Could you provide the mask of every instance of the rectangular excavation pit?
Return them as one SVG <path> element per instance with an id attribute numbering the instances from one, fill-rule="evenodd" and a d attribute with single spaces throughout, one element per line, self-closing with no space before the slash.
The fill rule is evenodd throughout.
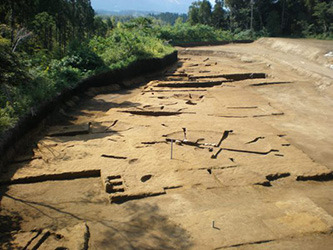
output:
<path id="1" fill-rule="evenodd" d="M 127 157 L 119 156 L 110 155 L 102 154 L 101 157 L 113 159 L 127 159 Z"/>
<path id="2" fill-rule="evenodd" d="M 224 118 L 257 118 L 266 117 L 277 116 L 281 116 L 286 115 L 282 112 L 278 113 L 263 114 L 253 115 L 222 115 L 208 114 L 208 116 L 212 116 Z"/>
<path id="3" fill-rule="evenodd" d="M 113 182 L 109 181 L 109 183 L 113 186 L 122 186 L 123 184 L 123 182 L 121 181 L 111 181 Z"/>
<path id="4" fill-rule="evenodd" d="M 333 172 L 329 172 L 331 173 L 325 173 L 316 175 L 308 176 L 297 176 L 296 180 L 299 181 L 312 181 L 323 182 L 332 181 L 333 179 Z"/>
<path id="5" fill-rule="evenodd" d="M 245 109 L 256 109 L 259 107 L 257 106 L 250 106 L 248 107 L 227 107 L 227 109 L 237 109 L 235 110 L 242 109 L 240 110 Z"/>
<path id="6" fill-rule="evenodd" d="M 170 77 L 188 77 L 188 74 L 184 73 L 166 73 L 165 76 Z"/>
<path id="7" fill-rule="evenodd" d="M 282 112 L 278 113 L 272 113 L 270 114 L 256 115 L 251 116 L 254 118 L 266 117 L 273 116 L 282 116 L 285 114 Z"/>
<path id="8" fill-rule="evenodd" d="M 135 110 L 131 111 L 117 111 L 120 112 L 125 113 L 129 113 L 133 115 L 151 116 L 172 116 L 184 114 L 195 114 L 195 112 L 189 112 L 171 111 L 148 111 Z"/>
<path id="9" fill-rule="evenodd" d="M 224 75 L 226 74 L 221 74 L 215 75 L 211 74 L 213 75 L 199 75 L 201 76 L 190 75 L 189 78 L 191 80 L 203 79 L 207 79 L 212 78 L 210 79 L 219 78 L 224 78 Z M 203 73 L 205 73 L 205 71 L 200 71 Z M 209 72 L 210 71 L 206 72 L 209 73 Z"/>
<path id="10" fill-rule="evenodd" d="M 267 77 L 266 73 L 242 73 L 240 74 L 226 74 L 221 77 L 223 77 L 229 80 L 235 81 L 239 81 L 251 79 L 265 79 Z"/>
<path id="11" fill-rule="evenodd" d="M 111 205 L 112 204 L 122 204 L 129 201 L 142 199 L 150 197 L 154 197 L 167 194 L 166 193 L 165 189 L 163 192 L 149 193 L 131 194 L 126 194 L 112 195 L 110 198 Z"/>
<path id="12" fill-rule="evenodd" d="M 125 189 L 123 188 L 119 188 L 109 187 L 109 189 L 107 184 L 106 191 L 106 192 L 110 194 L 119 193 L 124 193 L 125 191 Z"/>
<path id="13" fill-rule="evenodd" d="M 108 181 L 112 180 L 121 179 L 121 176 L 120 175 L 117 175 L 113 176 L 108 176 L 107 179 Z"/>
<path id="14" fill-rule="evenodd" d="M 248 86 L 257 87 L 262 86 L 277 85 L 287 84 L 291 84 L 293 82 L 262 82 L 264 83 L 251 84 Z"/>
<path id="15" fill-rule="evenodd" d="M 170 92 L 195 92 L 208 91 L 205 89 L 185 89 L 169 90 L 164 90 L 166 89 L 162 90 L 161 89 L 157 90 L 153 90 L 143 91 L 145 93 L 152 93 L 157 92 L 155 93 Z"/>
<path id="16" fill-rule="evenodd" d="M 192 88 L 190 87 L 199 88 L 207 88 L 221 85 L 225 82 L 231 82 L 226 80 L 222 80 L 220 81 L 216 81 L 198 82 L 189 82 L 171 83 L 161 83 L 156 85 L 155 87 L 160 87 L 177 88 Z"/>
<path id="17" fill-rule="evenodd" d="M 105 186 L 105 191 L 110 194 L 118 193 L 122 193 L 125 192 L 124 184 L 122 180 L 120 175 L 116 175 L 114 176 L 110 176 L 106 177 Z"/>
<path id="18" fill-rule="evenodd" d="M 0 185 L 6 185 L 23 184 L 27 184 L 43 182 L 48 181 L 61 181 L 78 179 L 87 178 L 93 178 L 100 177 L 101 175 L 100 170 L 85 170 L 87 171 L 73 172 L 69 172 L 57 174 L 48 174 L 36 176 L 32 176 L 20 178 L 13 180 L 4 181 L 0 181 Z"/>
<path id="19" fill-rule="evenodd" d="M 189 78 L 194 80 L 196 79 L 215 78 L 224 78 L 228 80 L 235 81 L 239 81 L 251 79 L 263 79 L 267 78 L 267 77 L 266 73 L 239 73 L 235 74 L 221 74 L 217 75 L 201 76 L 190 76 Z"/>
<path id="20" fill-rule="evenodd" d="M 170 81 L 177 81 L 184 80 L 188 80 L 188 77 L 180 77 L 176 76 L 172 77 L 174 76 L 168 76 L 170 77 L 166 77 L 165 80 Z"/>

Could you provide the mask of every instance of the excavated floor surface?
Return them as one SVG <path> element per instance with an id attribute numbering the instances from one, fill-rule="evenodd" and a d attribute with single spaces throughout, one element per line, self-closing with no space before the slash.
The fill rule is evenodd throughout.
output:
<path id="1" fill-rule="evenodd" d="M 250 44 L 180 49 L 180 62 L 161 76 L 135 80 L 126 84 L 140 82 L 140 87 L 116 92 L 111 88 L 91 89 L 83 100 L 68 103 L 68 108 L 47 127 L 32 137 L 32 146 L 27 145 L 26 152 L 19 155 L 1 176 L 0 244 L 2 248 L 27 249 L 272 249 L 333 249 L 333 163 L 332 98 L 329 84 L 333 77 L 330 71 L 301 73 L 304 68 L 295 62 L 291 70 L 289 63 L 297 56 L 278 54 L 261 43 Z M 303 57 L 303 63 L 324 66 Z"/>

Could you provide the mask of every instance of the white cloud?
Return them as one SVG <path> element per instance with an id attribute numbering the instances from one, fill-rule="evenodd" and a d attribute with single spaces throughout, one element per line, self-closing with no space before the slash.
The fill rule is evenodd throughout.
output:
<path id="1" fill-rule="evenodd" d="M 180 4 L 180 1 L 178 0 L 167 0 L 172 3 Z"/>

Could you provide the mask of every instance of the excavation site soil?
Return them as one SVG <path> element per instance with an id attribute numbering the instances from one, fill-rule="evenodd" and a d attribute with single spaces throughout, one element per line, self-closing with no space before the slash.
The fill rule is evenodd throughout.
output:
<path id="1" fill-rule="evenodd" d="M 55 118 L 49 119 L 48 124 L 31 132 L 30 141 L 1 174 L 0 246 L 4 249 L 256 249 L 333 249 L 333 72 L 332 41 L 325 41 L 265 38 L 250 44 L 236 44 L 178 49 L 179 62 L 162 72 L 125 82 L 127 89 L 119 90 L 119 86 L 110 79 L 111 87 L 91 88 L 81 98 L 73 97 Z"/>

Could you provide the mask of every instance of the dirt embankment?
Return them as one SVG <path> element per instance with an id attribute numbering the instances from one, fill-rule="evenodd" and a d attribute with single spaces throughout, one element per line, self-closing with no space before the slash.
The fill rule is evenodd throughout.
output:
<path id="1" fill-rule="evenodd" d="M 331 65 L 333 65 L 333 41 L 327 41 L 311 39 L 298 39 L 276 38 L 261 38 L 254 43 L 259 44 L 277 51 L 279 51 L 298 56 L 300 58 L 308 59 L 321 65 L 330 68 Z"/>

